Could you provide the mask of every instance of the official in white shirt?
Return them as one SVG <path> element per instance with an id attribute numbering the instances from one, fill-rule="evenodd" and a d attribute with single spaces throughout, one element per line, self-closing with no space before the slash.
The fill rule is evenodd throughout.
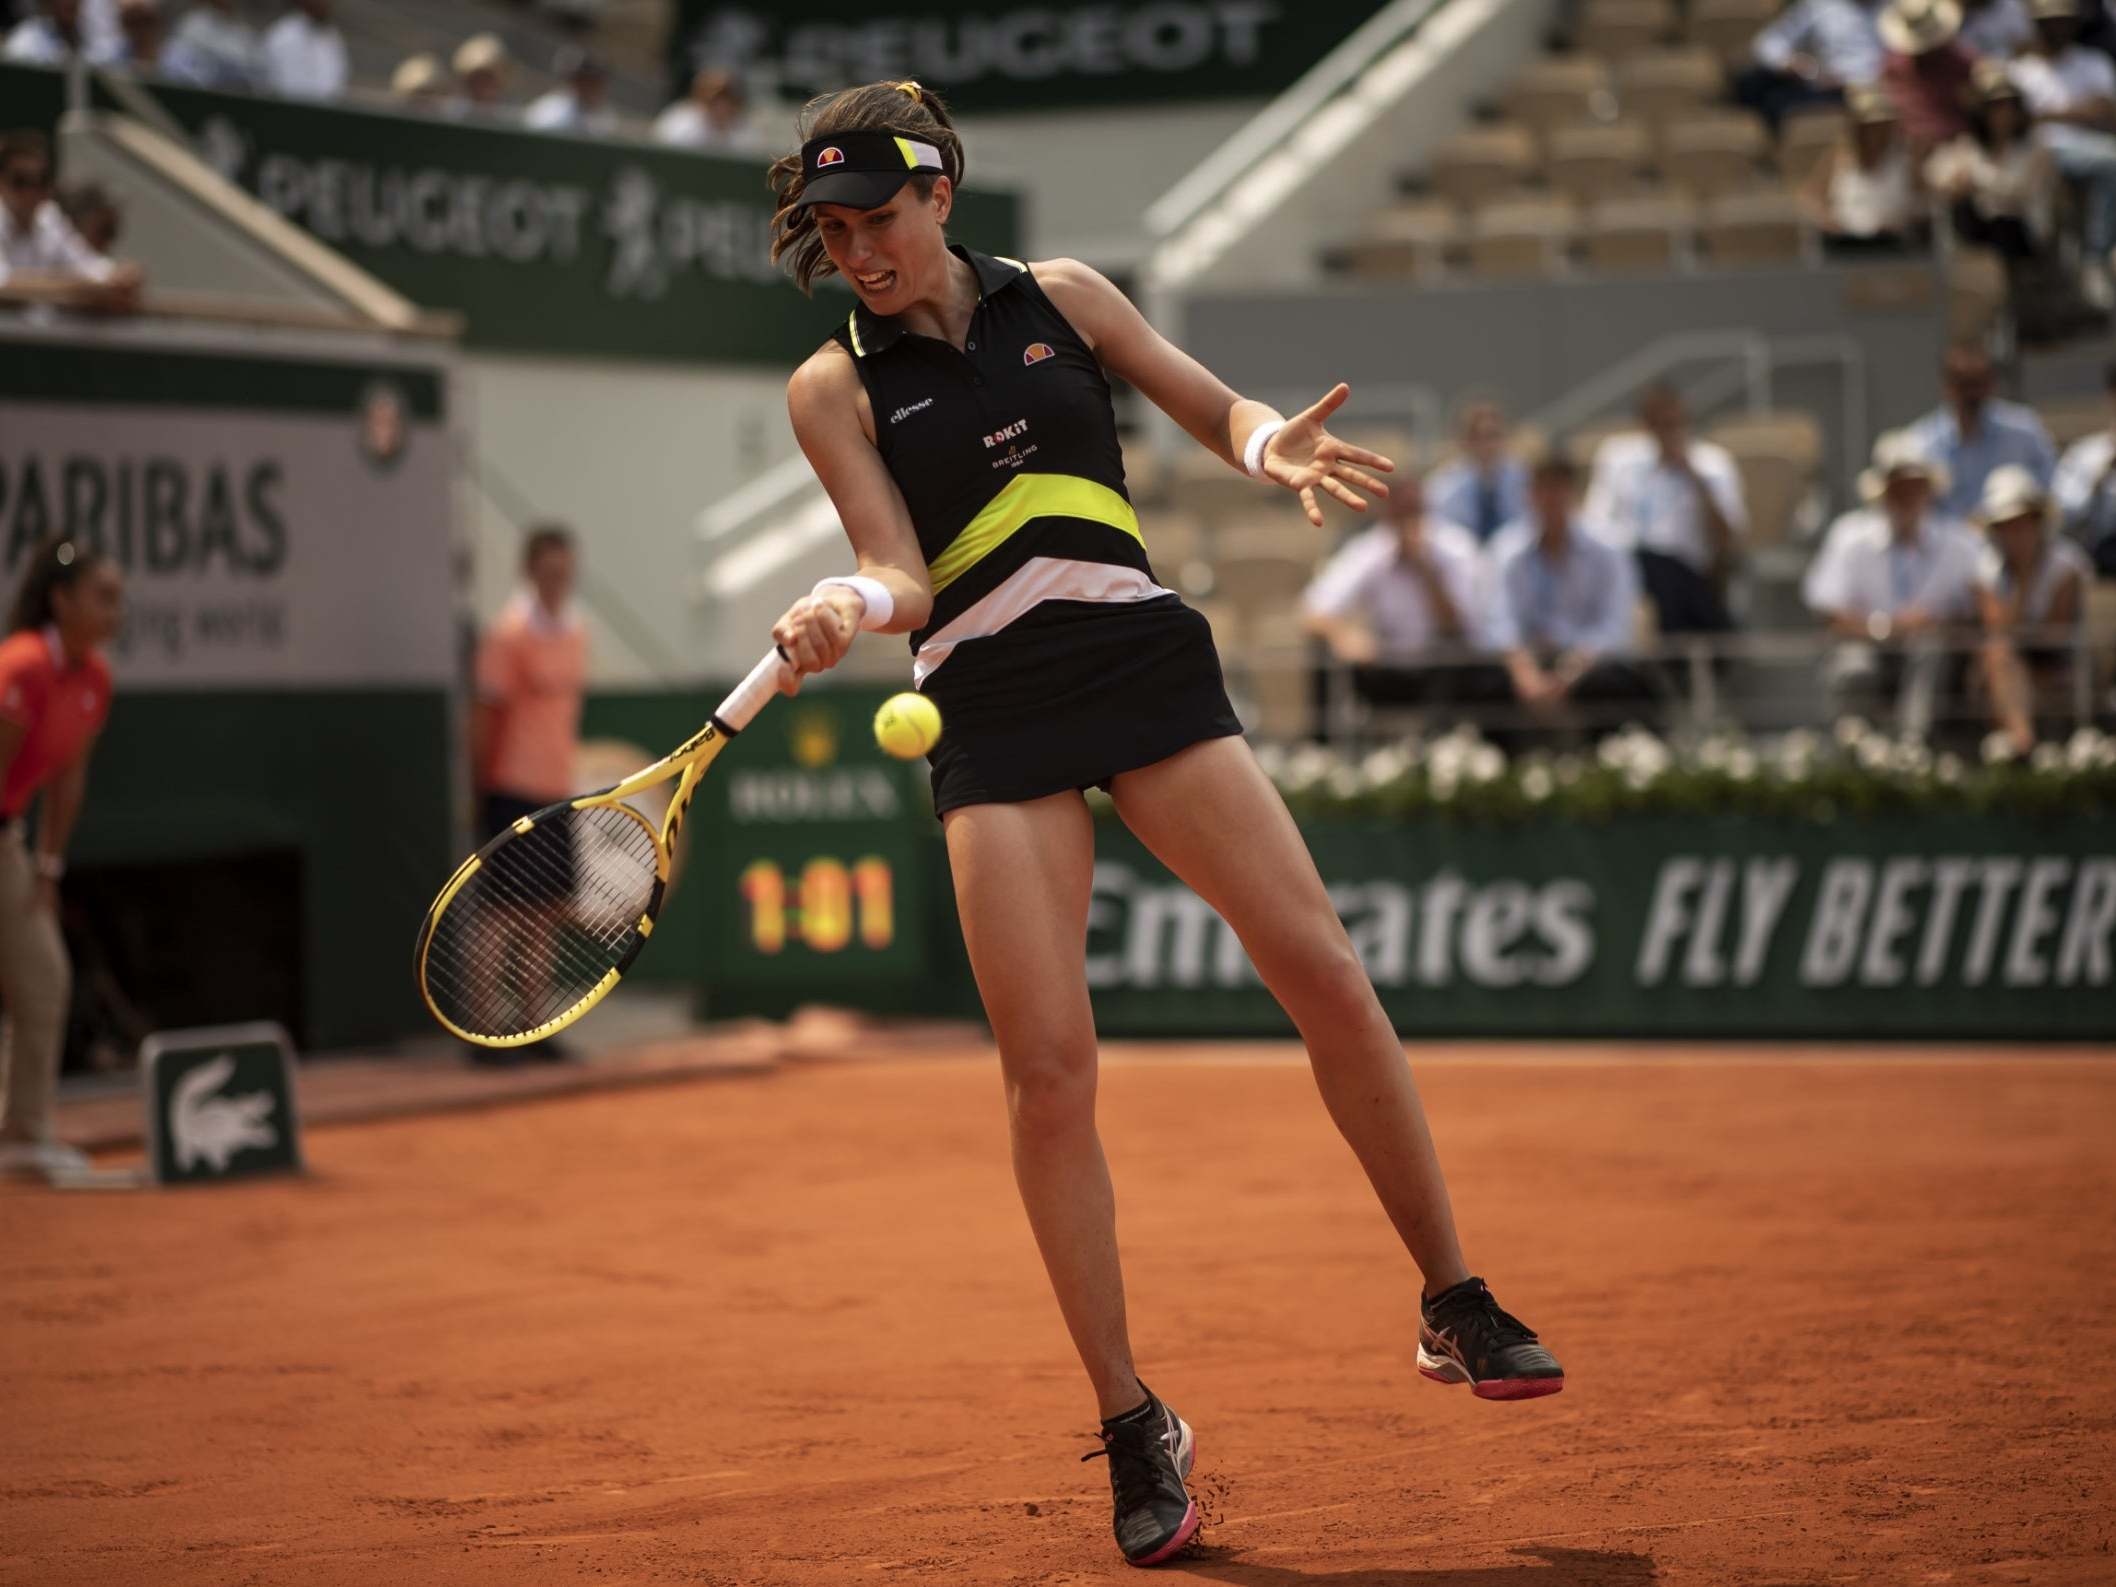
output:
<path id="1" fill-rule="evenodd" d="M 1725 586 L 1748 526 L 1740 475 L 1726 449 L 1691 438 L 1683 399 L 1672 386 L 1658 382 L 1641 394 L 1638 410 L 1643 432 L 1612 436 L 1599 447 L 1584 513 L 1589 526 L 1614 546 L 1637 554 L 1640 576 L 1664 634 L 1724 632 L 1734 627 L 1723 597 Z"/>
<path id="2" fill-rule="evenodd" d="M 1489 697 L 1493 680 L 1488 664 L 1479 669 L 1465 652 L 1482 635 L 1482 559 L 1474 537 L 1459 525 L 1434 516 L 1427 508 L 1423 481 L 1414 469 L 1391 476 L 1377 522 L 1349 538 L 1318 571 L 1301 598 L 1304 626 L 1326 644 L 1335 663 L 1350 669 L 1354 692 L 1370 705 L 1421 705 Z"/>
<path id="3" fill-rule="evenodd" d="M 1897 736 L 1922 739 L 1929 732 L 1943 689 L 1950 693 L 1962 670 L 1960 649 L 1945 642 L 1965 638 L 1976 615 L 1975 586 L 1982 543 L 1967 526 L 1936 511 L 1934 502 L 1947 486 L 1946 470 L 1907 431 L 1885 433 L 1876 443 L 1873 466 L 1861 476 L 1860 490 L 1869 505 L 1845 514 L 1832 525 L 1803 582 L 1803 600 L 1838 641 L 1825 664 L 1824 680 L 1833 713 L 1881 721 L 1892 717 Z"/>
<path id="4" fill-rule="evenodd" d="M 1526 734 L 1494 734 L 1517 749 L 1553 732 L 1563 736 L 1657 716 L 1658 691 L 1629 657 L 1635 647 L 1639 582 L 1633 559 L 1588 530 L 1579 511 L 1579 469 L 1562 451 L 1541 457 L 1530 472 L 1530 517 L 1501 531 L 1487 550 L 1486 641 L 1502 657 L 1512 693 L 1534 727 Z"/>
<path id="5" fill-rule="evenodd" d="M 1990 475 L 1976 520 L 1987 538 L 1977 569 L 1976 596 L 1985 642 L 1981 657 L 1994 722 L 2019 752 L 2026 753 L 2035 743 L 2035 706 L 2041 703 L 2061 711 L 2080 653 L 2078 648 L 2092 568 L 2078 546 L 2056 534 L 2052 499 L 2030 471 L 2008 465 Z"/>
<path id="6" fill-rule="evenodd" d="M 136 264 L 111 260 L 96 253 L 65 217 L 53 196 L 53 166 L 49 140 L 40 130 L 24 129 L 0 134 L 0 286 L 66 306 L 117 312 L 136 308 L 143 275 Z"/>
<path id="7" fill-rule="evenodd" d="M 333 20 L 331 0 L 298 0 L 265 34 L 262 49 L 267 84 L 272 92 L 286 98 L 318 100 L 336 99 L 343 93 L 349 79 L 349 60 L 344 38 Z"/>

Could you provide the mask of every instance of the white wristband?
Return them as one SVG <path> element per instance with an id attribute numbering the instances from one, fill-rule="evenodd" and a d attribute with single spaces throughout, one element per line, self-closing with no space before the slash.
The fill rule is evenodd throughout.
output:
<path id="1" fill-rule="evenodd" d="M 1253 477 L 1263 478 L 1262 465 L 1265 450 L 1271 440 L 1285 425 L 1286 421 L 1282 418 L 1274 418 L 1258 425 L 1252 432 L 1245 445 L 1243 460 L 1244 471 Z"/>
<path id="2" fill-rule="evenodd" d="M 860 626 L 864 632 L 885 628 L 893 616 L 893 597 L 887 587 L 879 581 L 867 576 L 854 574 L 827 577 L 817 582 L 811 594 L 819 597 L 826 588 L 835 585 L 852 589 L 862 597 L 864 608 Z"/>

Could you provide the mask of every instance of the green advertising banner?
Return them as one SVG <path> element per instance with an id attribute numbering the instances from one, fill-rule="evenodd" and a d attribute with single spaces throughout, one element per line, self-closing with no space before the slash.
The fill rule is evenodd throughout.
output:
<path id="1" fill-rule="evenodd" d="M 1936 816 L 1877 824 L 1657 818 L 1496 830 L 1434 824 L 1311 824 L 1305 832 L 1324 879 L 1395 1024 L 1406 1036 L 2007 1037 L 2116 1037 L 2116 835 L 2087 822 L 2044 827 L 2017 821 Z M 1101 827 L 1086 959 L 1099 1025 L 1109 1034 L 1292 1034 L 1229 928 L 1113 822 Z"/>
<path id="2" fill-rule="evenodd" d="M 911 78 L 938 88 L 958 111 L 1001 113 L 1081 106 L 1268 97 L 1289 85 L 1377 9 L 1372 0 L 1151 0 L 1144 4 L 1065 0 L 1034 4 L 934 0 L 910 7 L 822 0 L 784 9 L 682 0 L 672 37 L 672 73 L 680 84 L 696 65 L 721 65 L 803 94 L 881 79 Z"/>
<path id="3" fill-rule="evenodd" d="M 153 85 L 154 96 L 189 133 L 205 161 L 277 212 L 423 307 L 464 314 L 469 346 L 613 358 L 791 365 L 825 341 L 852 301 L 842 285 L 819 286 L 816 300 L 806 299 L 769 261 L 769 222 L 774 206 L 761 163 L 621 141 L 570 137 L 487 125 Z M 957 239 L 986 251 L 1013 253 L 1019 236 L 1018 203 L 1012 195 L 972 191 L 960 195 L 950 227 Z M 63 79 L 45 68 L 0 66 L 0 99 L 9 125 L 54 125 L 63 106 Z"/>

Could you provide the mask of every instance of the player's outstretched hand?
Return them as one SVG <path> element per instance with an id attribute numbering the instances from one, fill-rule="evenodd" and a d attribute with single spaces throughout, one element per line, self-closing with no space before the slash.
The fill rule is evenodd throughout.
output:
<path id="1" fill-rule="evenodd" d="M 1322 490 L 1353 509 L 1364 511 L 1369 504 L 1357 491 L 1386 497 L 1389 487 L 1367 470 L 1394 471 L 1392 459 L 1352 445 L 1330 434 L 1324 423 L 1349 397 L 1349 386 L 1341 382 L 1314 405 L 1287 420 L 1266 445 L 1261 465 L 1265 477 L 1297 493 L 1310 522 L 1319 528 L 1325 523 L 1316 493 Z"/>
<path id="2" fill-rule="evenodd" d="M 781 692 L 797 694 L 802 676 L 829 670 L 842 660 L 859 630 L 864 605 L 856 591 L 833 585 L 820 595 L 810 595 L 795 601 L 773 627 L 773 638 L 790 665 L 790 671 L 782 675 Z"/>

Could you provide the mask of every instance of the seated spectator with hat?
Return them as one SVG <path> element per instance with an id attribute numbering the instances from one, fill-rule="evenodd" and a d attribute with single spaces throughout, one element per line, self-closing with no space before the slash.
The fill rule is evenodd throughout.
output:
<path id="1" fill-rule="evenodd" d="M 1947 471 L 1906 431 L 1884 434 L 1874 446 L 1873 465 L 1859 480 L 1866 506 L 1846 513 L 1832 525 L 1803 582 L 1803 599 L 1837 641 L 1825 664 L 1824 683 L 1834 715 L 1857 714 L 1875 722 L 1891 718 L 1898 737 L 1922 739 L 1929 732 L 1941 692 L 1962 670 L 1942 642 L 1950 630 L 1966 634 L 1974 614 L 1980 543 L 1967 526 L 1937 510 L 1935 502 L 1948 486 Z"/>
<path id="2" fill-rule="evenodd" d="M 1905 137 L 1919 157 L 1968 130 L 1967 100 L 1971 89 L 1975 56 L 1959 39 L 1963 16 L 1957 0 L 1891 0 L 1879 16 L 1879 32 L 1888 52 L 1882 68 L 1881 83 L 1897 108 Z"/>
<path id="3" fill-rule="evenodd" d="M 507 74 L 510 60 L 505 44 L 497 35 L 488 32 L 474 35 L 458 46 L 451 61 L 458 94 L 444 106 L 444 113 L 457 118 L 498 115 L 504 111 Z"/>
<path id="4" fill-rule="evenodd" d="M 1891 98 L 1875 88 L 1855 89 L 1846 102 L 1844 135 L 1815 167 L 1799 193 L 1805 211 L 1822 236 L 1825 251 L 1835 254 L 1902 253 L 1923 242 L 1926 205 L 1917 161 L 1912 157 Z"/>
<path id="5" fill-rule="evenodd" d="M 1967 243 L 1995 251 L 2008 261 L 2022 263 L 2042 257 L 2052 244 L 2058 191 L 2058 172 L 2049 150 L 2036 134 L 2033 118 L 2011 73 L 2002 62 L 1985 59 L 1975 67 L 1971 131 L 1933 152 L 1924 175 L 1935 195 L 1950 207 L 1955 234 Z"/>
<path id="6" fill-rule="evenodd" d="M 2055 534 L 2051 496 L 2029 471 L 2008 465 L 1991 473 L 1975 521 L 1988 540 L 1978 564 L 1976 596 L 1985 637 L 1982 661 L 1995 721 L 2017 750 L 2025 753 L 2035 743 L 2034 706 L 2039 701 L 2061 703 L 2073 667 L 2091 568 L 2079 546 Z"/>

